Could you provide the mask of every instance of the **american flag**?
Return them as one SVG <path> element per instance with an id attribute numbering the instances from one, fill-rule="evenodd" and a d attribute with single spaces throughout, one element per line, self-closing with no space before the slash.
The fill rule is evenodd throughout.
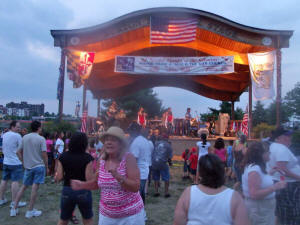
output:
<path id="1" fill-rule="evenodd" d="M 81 123 L 81 130 L 79 130 L 83 133 L 86 133 L 87 131 L 87 125 L 88 109 L 88 104 L 87 104 L 82 114 Z"/>
<path id="2" fill-rule="evenodd" d="M 247 105 L 246 110 L 243 117 L 242 126 L 242 131 L 247 137 L 248 135 L 248 107 Z"/>
<path id="3" fill-rule="evenodd" d="M 196 38 L 196 32 L 198 21 L 196 18 L 180 18 L 174 19 L 162 17 L 151 17 L 151 26 L 150 39 L 151 43 L 156 44 L 177 44 L 190 42 L 195 40 Z"/>

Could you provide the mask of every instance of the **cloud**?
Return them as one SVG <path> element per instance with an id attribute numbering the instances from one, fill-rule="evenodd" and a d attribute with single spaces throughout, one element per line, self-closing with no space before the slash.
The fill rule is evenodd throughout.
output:
<path id="1" fill-rule="evenodd" d="M 52 46 L 46 45 L 39 41 L 35 41 L 31 40 L 27 42 L 27 48 L 30 54 L 35 55 L 33 56 L 38 57 L 46 60 L 51 62 L 58 63 L 60 60 L 60 55 L 57 49 L 53 48 Z"/>

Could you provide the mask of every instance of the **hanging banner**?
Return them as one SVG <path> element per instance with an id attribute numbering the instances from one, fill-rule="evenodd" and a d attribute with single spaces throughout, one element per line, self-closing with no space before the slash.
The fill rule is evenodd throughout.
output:
<path id="1" fill-rule="evenodd" d="M 248 56 L 250 70 L 251 74 L 252 86 L 254 100 L 264 100 L 273 98 L 275 94 L 274 89 L 274 84 L 273 79 L 275 60 L 276 52 L 274 51 L 269 51 L 271 52 L 255 53 L 249 53 Z"/>
<path id="2" fill-rule="evenodd" d="M 159 74 L 157 75 L 166 74 L 193 75 L 200 75 L 219 74 L 230 73 L 234 72 L 234 56 L 221 56 L 213 57 L 215 56 L 203 57 L 157 57 L 135 56 L 115 56 L 115 72 L 134 74 Z"/>
<path id="3" fill-rule="evenodd" d="M 75 88 L 79 88 L 89 76 L 91 72 L 94 60 L 95 54 L 94 52 L 84 52 L 71 50 L 67 50 L 67 71 L 69 79 L 73 81 L 73 87 Z"/>

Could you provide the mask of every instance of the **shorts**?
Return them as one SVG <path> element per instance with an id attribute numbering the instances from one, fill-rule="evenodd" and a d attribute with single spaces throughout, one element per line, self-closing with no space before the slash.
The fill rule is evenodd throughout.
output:
<path id="1" fill-rule="evenodd" d="M 98 225 L 126 225 L 145 225 L 145 214 L 146 216 L 144 209 L 141 210 L 141 211 L 136 214 L 129 216 L 118 218 L 112 218 L 105 216 L 100 213 L 99 216 L 99 221 Z"/>
<path id="2" fill-rule="evenodd" d="M 185 161 L 184 164 L 183 171 L 185 172 L 189 172 L 190 171 L 190 167 Z"/>
<path id="3" fill-rule="evenodd" d="M 92 196 L 91 191 L 87 190 L 82 190 L 74 191 L 71 187 L 67 186 L 64 186 L 62 192 L 60 206 L 61 211 L 60 218 L 60 219 L 64 220 L 68 220 L 72 218 L 72 214 L 76 206 L 77 205 L 83 218 L 87 220 L 87 219 L 91 219 L 93 217 L 92 204 Z"/>
<path id="4" fill-rule="evenodd" d="M 8 181 L 6 180 L 17 181 L 18 181 L 22 179 L 23 177 L 23 166 L 21 165 L 8 165 L 5 164 L 3 165 L 2 180 Z"/>
<path id="5" fill-rule="evenodd" d="M 152 168 L 152 176 L 154 181 L 158 181 L 160 180 L 160 176 L 161 177 L 163 181 L 169 181 L 170 177 L 169 170 L 169 168 L 166 164 L 166 168 L 158 170 Z"/>
<path id="6" fill-rule="evenodd" d="M 190 169 L 190 173 L 193 175 L 196 175 L 196 169 Z"/>
<path id="7" fill-rule="evenodd" d="M 46 170 L 44 166 L 41 166 L 30 169 L 25 169 L 24 177 L 23 179 L 23 183 L 25 186 L 29 186 L 33 184 L 42 184 L 44 183 Z"/>

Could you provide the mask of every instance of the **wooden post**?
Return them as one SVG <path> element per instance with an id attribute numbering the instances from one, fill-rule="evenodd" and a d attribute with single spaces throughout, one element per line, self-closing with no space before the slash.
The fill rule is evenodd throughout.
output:
<path id="1" fill-rule="evenodd" d="M 83 113 L 86 107 L 86 86 L 87 85 L 83 84 L 83 96 L 82 109 L 82 113 Z"/>
<path id="2" fill-rule="evenodd" d="M 100 99 L 101 98 L 97 98 L 97 117 L 100 118 L 101 109 L 100 102 L 101 104 Z"/>
<path id="3" fill-rule="evenodd" d="M 62 47 L 61 52 L 61 62 L 59 70 L 60 73 L 59 78 L 59 88 L 58 92 L 61 92 L 58 95 L 59 104 L 58 113 L 58 117 L 59 121 L 62 121 L 63 111 L 64 92 L 64 87 L 65 69 L 65 51 Z"/>
<path id="4" fill-rule="evenodd" d="M 231 104 L 231 120 L 235 120 L 235 114 L 234 107 L 235 109 L 234 105 L 234 101 L 232 101 Z"/>
<path id="5" fill-rule="evenodd" d="M 249 105 L 248 112 L 249 110 L 248 121 L 248 137 L 251 138 L 252 126 L 252 82 L 250 77 L 249 90 Z"/>
<path id="6" fill-rule="evenodd" d="M 276 56 L 277 74 L 277 88 L 276 105 L 276 127 L 278 128 L 280 126 L 281 116 L 281 85 L 282 87 L 281 78 L 281 59 L 282 53 L 281 55 L 281 50 L 279 47 L 276 52 Z"/>

